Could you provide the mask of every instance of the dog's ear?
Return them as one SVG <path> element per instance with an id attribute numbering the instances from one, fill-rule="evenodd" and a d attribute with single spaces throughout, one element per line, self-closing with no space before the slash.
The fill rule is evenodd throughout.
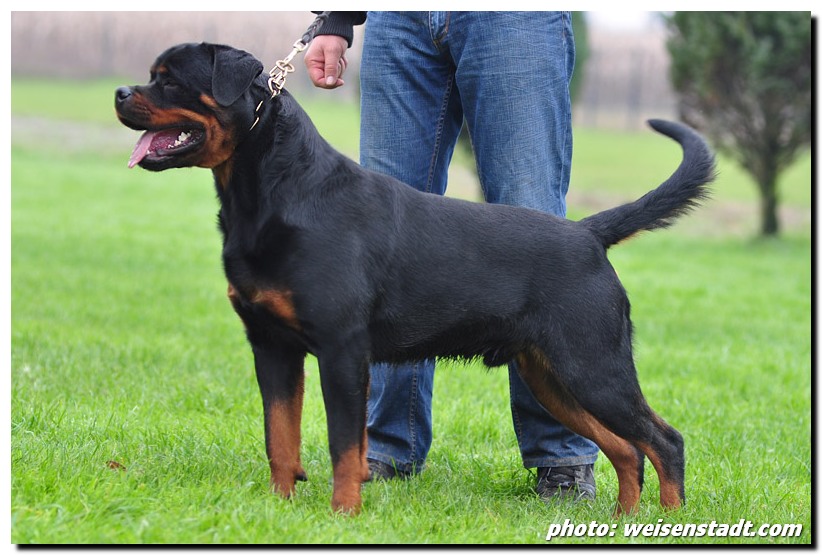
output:
<path id="1" fill-rule="evenodd" d="M 214 62 L 212 76 L 212 92 L 215 100 L 222 106 L 228 106 L 234 103 L 249 87 L 253 81 L 263 70 L 263 64 L 249 53 L 229 47 L 216 47 L 214 54 Z"/>

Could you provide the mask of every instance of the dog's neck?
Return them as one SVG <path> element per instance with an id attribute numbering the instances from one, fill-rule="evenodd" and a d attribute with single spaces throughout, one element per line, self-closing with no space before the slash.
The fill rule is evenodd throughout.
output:
<path id="1" fill-rule="evenodd" d="M 258 141 L 266 139 L 265 134 L 259 130 L 263 127 L 267 127 L 266 123 L 261 123 L 261 119 L 271 120 L 272 114 L 276 115 L 277 109 L 271 106 L 276 100 L 267 89 L 267 83 L 262 73 L 251 85 L 245 96 L 240 102 L 245 102 L 248 107 L 248 122 L 253 122 L 248 125 L 241 123 L 237 125 L 235 130 L 237 143 L 234 153 L 227 161 L 212 169 L 218 194 L 221 201 L 225 201 L 226 197 L 223 193 L 227 191 L 232 182 L 237 180 L 238 176 L 234 176 L 237 158 L 241 156 L 243 148 L 247 141 Z M 252 164 L 247 167 L 251 168 L 256 167 Z"/>
<path id="2" fill-rule="evenodd" d="M 216 189 L 221 205 L 221 217 L 235 222 L 255 218 L 261 207 L 268 207 L 262 212 L 270 215 L 277 212 L 276 206 L 283 197 L 301 196 L 318 184 L 305 181 L 304 175 L 323 175 L 325 166 L 330 173 L 333 161 L 342 158 L 319 134 L 307 115 L 289 93 L 284 90 L 277 97 L 267 98 L 259 111 L 260 120 L 252 129 L 238 132 L 242 134 L 232 157 L 220 166 L 213 168 Z M 258 90 L 251 90 L 255 98 L 260 96 Z"/>

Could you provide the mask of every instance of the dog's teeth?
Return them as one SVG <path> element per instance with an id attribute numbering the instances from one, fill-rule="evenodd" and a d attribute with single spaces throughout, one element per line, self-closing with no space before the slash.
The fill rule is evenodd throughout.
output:
<path id="1" fill-rule="evenodd" d="M 190 137 L 190 133 L 185 132 L 181 132 L 175 142 L 172 146 L 175 147 L 179 146 L 185 142 Z"/>

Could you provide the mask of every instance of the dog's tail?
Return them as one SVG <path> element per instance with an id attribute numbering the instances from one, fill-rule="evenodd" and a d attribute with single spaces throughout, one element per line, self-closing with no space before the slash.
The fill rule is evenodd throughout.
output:
<path id="1" fill-rule="evenodd" d="M 676 218 L 689 212 L 709 196 L 707 186 L 715 177 L 714 155 L 701 136 L 689 127 L 679 123 L 655 119 L 647 121 L 653 129 L 679 142 L 683 150 L 683 159 L 676 171 L 665 181 L 659 187 L 633 202 L 592 215 L 579 222 L 586 227 L 600 240 L 606 249 L 611 246 L 639 232 L 663 228 L 671 226 Z"/>

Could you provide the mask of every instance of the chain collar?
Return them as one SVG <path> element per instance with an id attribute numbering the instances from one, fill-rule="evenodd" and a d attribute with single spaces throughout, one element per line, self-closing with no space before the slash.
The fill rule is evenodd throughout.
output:
<path id="1" fill-rule="evenodd" d="M 277 61 L 275 65 L 269 72 L 268 86 L 271 93 L 270 98 L 261 100 L 256 107 L 254 113 L 255 119 L 249 131 L 255 127 L 260 119 L 259 113 L 266 100 L 270 100 L 279 95 L 284 87 L 287 75 L 295 71 L 295 67 L 291 62 L 296 55 L 304 51 L 313 39 L 316 33 L 327 19 L 330 12 L 326 11 L 321 13 L 308 28 L 300 40 L 296 41 L 292 46 L 292 50 L 284 59 Z"/>

